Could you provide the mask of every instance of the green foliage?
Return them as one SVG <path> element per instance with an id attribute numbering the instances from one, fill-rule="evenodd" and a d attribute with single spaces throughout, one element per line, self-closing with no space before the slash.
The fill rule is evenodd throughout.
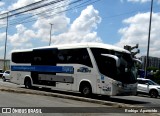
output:
<path id="1" fill-rule="evenodd" d="M 135 65 L 137 69 L 141 69 L 141 64 L 135 64 Z"/>
<path id="2" fill-rule="evenodd" d="M 149 67 L 148 66 L 147 71 L 151 71 L 156 72 L 156 70 L 160 70 L 158 68 L 154 67 Z"/>
<path id="3" fill-rule="evenodd" d="M 158 72 L 154 74 L 154 79 L 159 85 L 160 83 L 160 71 L 158 71 Z"/>
<path id="4" fill-rule="evenodd" d="M 147 71 L 151 72 L 149 71 L 153 71 L 154 72 L 152 77 L 151 78 L 152 80 L 159 84 L 160 84 L 160 72 L 158 68 L 154 67 L 149 67 L 148 66 Z M 158 71 L 157 72 L 157 70 L 158 70 Z"/>

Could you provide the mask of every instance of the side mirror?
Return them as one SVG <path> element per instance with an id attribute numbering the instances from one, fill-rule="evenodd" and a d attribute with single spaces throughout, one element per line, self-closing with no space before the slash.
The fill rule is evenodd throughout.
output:
<path id="1" fill-rule="evenodd" d="M 149 86 L 149 83 L 145 83 L 145 85 Z"/>
<path id="2" fill-rule="evenodd" d="M 134 61 L 139 63 L 142 64 L 142 61 L 138 59 L 134 58 L 133 59 Z"/>
<path id="3" fill-rule="evenodd" d="M 114 59 L 116 62 L 116 66 L 119 67 L 120 65 L 120 60 L 117 56 L 109 54 L 100 54 L 103 56 L 109 57 Z"/>

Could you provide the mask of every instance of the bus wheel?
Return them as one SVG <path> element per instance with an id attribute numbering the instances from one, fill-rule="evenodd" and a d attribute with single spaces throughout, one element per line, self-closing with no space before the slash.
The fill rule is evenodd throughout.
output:
<path id="1" fill-rule="evenodd" d="M 27 80 L 26 78 L 24 85 L 25 83 L 25 88 L 29 89 L 32 88 L 31 80 L 27 78 Z"/>
<path id="2" fill-rule="evenodd" d="M 87 97 L 91 96 L 92 92 L 91 86 L 88 84 L 84 85 L 82 85 L 80 90 L 83 96 Z"/>

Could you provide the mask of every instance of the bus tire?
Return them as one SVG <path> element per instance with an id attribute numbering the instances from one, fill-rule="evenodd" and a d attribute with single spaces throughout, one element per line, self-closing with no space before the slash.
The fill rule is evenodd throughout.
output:
<path id="1" fill-rule="evenodd" d="M 90 97 L 92 94 L 92 90 L 91 85 L 87 82 L 82 82 L 81 86 L 80 87 L 80 91 L 82 95 L 86 97 Z"/>
<path id="2" fill-rule="evenodd" d="M 25 88 L 29 89 L 32 88 L 31 80 L 28 78 L 26 78 L 24 83 L 25 87 Z"/>

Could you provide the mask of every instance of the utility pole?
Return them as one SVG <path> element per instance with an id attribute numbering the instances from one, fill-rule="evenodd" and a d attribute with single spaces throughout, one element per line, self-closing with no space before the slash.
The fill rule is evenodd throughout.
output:
<path id="1" fill-rule="evenodd" d="M 151 29 L 152 17 L 153 4 L 153 0 L 151 0 L 151 6 L 150 11 L 150 15 L 149 28 L 148 41 L 147 53 L 145 67 L 145 79 L 147 76 L 147 70 L 149 58 L 149 54 L 150 40 Z"/>
<path id="2" fill-rule="evenodd" d="M 4 58 L 4 65 L 3 69 L 5 72 L 6 68 L 6 55 L 7 43 L 8 30 L 8 12 L 6 13 L 7 17 L 7 18 L 6 22 L 7 20 L 6 25 L 6 34 L 5 45 Z"/>
<path id="3" fill-rule="evenodd" d="M 51 26 L 50 31 L 50 36 L 49 47 L 51 43 L 51 39 L 52 29 L 52 25 L 54 24 L 50 23 Z"/>

